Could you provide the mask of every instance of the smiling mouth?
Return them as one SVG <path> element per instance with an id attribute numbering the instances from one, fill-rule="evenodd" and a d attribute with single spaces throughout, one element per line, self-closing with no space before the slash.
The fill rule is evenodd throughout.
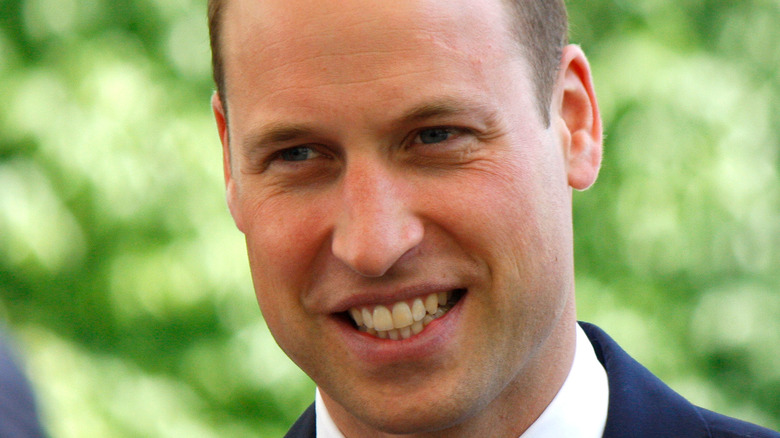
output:
<path id="1" fill-rule="evenodd" d="M 364 332 L 382 339 L 401 340 L 407 339 L 422 332 L 428 324 L 446 314 L 462 297 L 467 289 L 455 289 L 455 290 L 430 294 L 425 296 L 406 301 L 400 301 L 388 306 L 381 305 L 362 307 L 352 307 L 348 312 L 351 320 L 357 329 Z"/>

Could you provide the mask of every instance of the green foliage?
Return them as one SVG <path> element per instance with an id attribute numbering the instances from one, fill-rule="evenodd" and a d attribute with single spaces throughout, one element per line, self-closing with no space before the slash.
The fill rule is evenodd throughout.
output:
<path id="1" fill-rule="evenodd" d="M 780 222 L 780 128 L 780 27 L 780 3 L 767 1 L 657 1 L 623 2 L 571 2 L 572 36 L 590 55 L 606 131 L 605 160 L 598 184 L 591 190 L 575 197 L 575 227 L 580 318 L 598 322 L 642 362 L 697 404 L 776 428 L 780 427 Z"/>
<path id="2" fill-rule="evenodd" d="M 0 314 L 20 340 L 52 436 L 278 437 L 312 399 L 313 385 L 278 349 L 262 321 L 253 296 L 242 240 L 232 223 L 223 202 L 220 147 L 208 105 L 211 90 L 204 2 L 191 0 L 1 0 L 0 9 L 0 189 Z M 601 0 L 570 2 L 573 41 L 581 43 L 591 58 L 607 136 L 601 180 L 588 192 L 574 194 L 579 317 L 602 325 L 641 361 L 695 403 L 775 428 L 780 427 L 780 143 L 780 3 L 769 0 L 738 1 L 648 0 L 625 2 Z"/>

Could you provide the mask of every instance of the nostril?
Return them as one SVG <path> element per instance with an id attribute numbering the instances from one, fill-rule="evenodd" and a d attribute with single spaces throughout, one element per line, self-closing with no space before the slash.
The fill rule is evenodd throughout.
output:
<path id="1" fill-rule="evenodd" d="M 336 222 L 334 226 L 331 247 L 332 254 L 353 271 L 365 277 L 374 278 L 383 276 L 407 254 L 411 253 L 423 240 L 425 232 L 422 220 L 402 202 L 381 201 L 370 199 L 363 202 L 374 205 L 357 207 L 348 205 L 344 207 L 343 215 Z"/>

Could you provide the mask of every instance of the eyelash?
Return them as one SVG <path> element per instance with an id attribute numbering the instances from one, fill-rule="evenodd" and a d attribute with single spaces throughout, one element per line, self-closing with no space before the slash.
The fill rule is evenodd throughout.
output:
<path id="1" fill-rule="evenodd" d="M 472 132 L 470 129 L 450 126 L 435 126 L 433 127 L 427 127 L 416 131 L 413 134 L 411 145 L 433 146 L 452 142 L 458 140 L 459 138 Z M 425 131 L 435 131 L 444 132 L 449 136 L 441 140 L 428 143 L 424 142 L 420 137 Z"/>
<path id="2" fill-rule="evenodd" d="M 420 129 L 413 132 L 411 136 L 412 140 L 408 144 L 411 146 L 415 145 L 432 146 L 456 140 L 460 137 L 470 132 L 468 129 L 449 126 L 434 126 Z M 266 167 L 277 161 L 290 165 L 294 165 L 315 159 L 320 157 L 329 158 L 331 157 L 315 146 L 305 145 L 298 145 L 279 150 L 269 156 L 266 163 Z M 428 143 L 425 142 L 420 138 L 423 133 L 432 131 L 444 132 L 448 135 L 445 139 Z M 293 153 L 297 150 L 308 150 L 312 156 L 302 160 L 288 159 L 283 158 L 285 154 Z"/>
<path id="3" fill-rule="evenodd" d="M 285 162 L 297 162 L 308 161 L 309 159 L 324 155 L 315 148 L 310 146 L 302 145 L 301 146 L 297 146 L 283 149 L 277 152 L 274 158 L 279 159 Z M 293 159 L 285 159 L 284 155 L 287 153 L 293 153 L 296 151 L 300 151 L 302 150 L 308 150 L 313 157 L 309 156 L 301 160 Z"/>

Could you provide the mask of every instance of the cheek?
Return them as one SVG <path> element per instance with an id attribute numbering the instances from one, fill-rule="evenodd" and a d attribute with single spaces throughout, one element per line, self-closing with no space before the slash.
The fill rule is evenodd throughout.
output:
<path id="1" fill-rule="evenodd" d="M 442 208 L 448 215 L 442 215 L 443 220 L 449 222 L 454 229 L 453 233 L 470 242 L 476 249 L 507 252 L 511 254 L 495 254 L 498 258 L 510 255 L 520 249 L 541 245 L 538 239 L 547 234 L 545 230 L 553 214 L 549 201 L 552 195 L 543 184 L 538 184 L 538 176 L 526 166 L 488 163 L 455 180 L 449 187 L 449 197 L 439 192 L 438 199 L 447 199 Z"/>
<path id="2" fill-rule="evenodd" d="M 315 203 L 309 202 L 300 202 L 279 196 L 259 201 L 246 201 L 241 204 L 246 226 L 245 232 L 251 270 L 257 296 L 264 313 L 273 307 L 273 301 L 292 300 L 299 300 L 301 294 L 310 286 L 310 275 L 316 258 L 326 240 L 327 232 L 326 212 Z"/>
<path id="3" fill-rule="evenodd" d="M 521 161 L 516 160 L 509 164 L 500 162 L 487 164 L 460 181 L 452 191 L 458 196 L 451 196 L 447 203 L 450 213 L 447 220 L 452 234 L 457 236 L 465 251 L 483 259 L 490 268 L 495 290 L 505 291 L 518 299 L 532 299 L 564 287 L 560 279 L 565 276 L 567 263 L 571 257 L 571 216 L 566 209 L 569 194 L 565 179 L 559 177 L 553 162 L 546 163 L 535 160 Z"/>
<path id="4" fill-rule="evenodd" d="M 309 352 L 314 350 L 313 339 L 305 334 L 314 332 L 315 321 L 302 303 L 312 281 L 311 272 L 322 241 L 317 237 L 323 235 L 321 213 L 312 207 L 304 208 L 288 202 L 283 202 L 274 200 L 253 204 L 247 217 L 246 241 L 255 294 L 265 322 L 280 348 L 301 367 L 308 366 L 305 362 Z"/>

